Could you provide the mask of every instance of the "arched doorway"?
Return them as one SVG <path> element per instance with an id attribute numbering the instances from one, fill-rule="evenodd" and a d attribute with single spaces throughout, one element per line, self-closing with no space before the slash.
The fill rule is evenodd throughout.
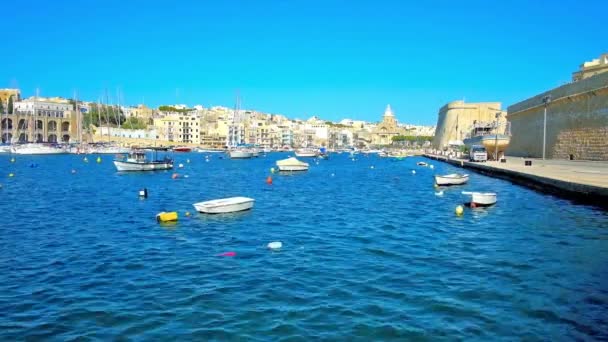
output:
<path id="1" fill-rule="evenodd" d="M 37 133 L 36 136 L 35 142 L 39 143 L 43 142 L 43 135 L 41 133 Z"/>
<path id="2" fill-rule="evenodd" d="M 43 121 L 41 120 L 37 120 L 36 123 L 35 129 L 40 130 L 44 129 L 43 128 Z"/>
<path id="3" fill-rule="evenodd" d="M 48 138 L 48 142 L 51 143 L 56 143 L 57 141 L 57 135 L 53 134 L 49 134 Z"/>
<path id="4" fill-rule="evenodd" d="M 2 143 L 10 143 L 12 139 L 12 134 L 10 133 L 4 133 L 2 136 Z"/>
<path id="5" fill-rule="evenodd" d="M 27 142 L 28 138 L 27 140 L 27 134 L 25 133 L 21 133 L 19 136 L 18 142 L 23 143 Z"/>
<path id="6" fill-rule="evenodd" d="M 56 131 L 57 129 L 57 122 L 52 120 L 48 122 L 48 131 Z"/>
<path id="7" fill-rule="evenodd" d="M 2 118 L 1 127 L 3 129 L 13 129 L 13 123 L 12 119 L 8 118 L 4 118 L 3 120 Z"/>
<path id="8" fill-rule="evenodd" d="M 24 119 L 20 119 L 18 123 L 18 129 L 22 130 L 23 129 L 27 129 L 27 121 Z"/>
<path id="9" fill-rule="evenodd" d="M 70 136 L 68 134 L 64 134 L 62 137 L 62 142 L 68 143 L 70 139 Z"/>
<path id="10" fill-rule="evenodd" d="M 69 131 L 69 126 L 70 126 L 69 122 L 63 122 L 62 125 L 62 131 L 65 132 Z"/>

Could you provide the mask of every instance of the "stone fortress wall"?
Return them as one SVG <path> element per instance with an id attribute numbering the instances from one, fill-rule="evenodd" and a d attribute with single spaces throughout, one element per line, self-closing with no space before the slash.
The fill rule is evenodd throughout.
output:
<path id="1" fill-rule="evenodd" d="M 501 102 L 467 103 L 460 100 L 451 102 L 443 106 L 439 111 L 434 139 L 433 140 L 433 148 L 438 149 L 443 149 L 449 146 L 450 141 L 461 141 L 465 139 L 474 121 L 481 122 L 495 122 L 497 112 L 504 113 L 501 109 Z M 502 115 L 499 121 L 505 121 L 505 115 Z"/>
<path id="2" fill-rule="evenodd" d="M 579 81 L 561 86 L 515 104 L 508 107 L 507 119 L 511 124 L 512 140 L 505 154 L 512 156 L 542 158 L 543 132 L 544 97 L 550 94 L 551 100 L 547 106 L 546 145 L 546 158 L 560 159 L 603 160 L 608 160 L 608 73 L 602 73 Z"/>

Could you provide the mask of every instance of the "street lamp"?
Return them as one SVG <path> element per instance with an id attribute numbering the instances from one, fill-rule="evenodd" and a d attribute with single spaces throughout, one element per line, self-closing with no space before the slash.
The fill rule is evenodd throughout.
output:
<path id="1" fill-rule="evenodd" d="M 543 131 L 543 147 L 542 156 L 543 160 L 545 160 L 546 154 L 546 132 L 547 112 L 547 107 L 548 105 L 551 101 L 551 95 L 547 95 L 542 98 L 542 100 L 544 104 L 544 110 Z"/>

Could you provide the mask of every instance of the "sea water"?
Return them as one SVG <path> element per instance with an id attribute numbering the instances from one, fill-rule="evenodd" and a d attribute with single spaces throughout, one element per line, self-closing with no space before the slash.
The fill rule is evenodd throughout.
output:
<path id="1" fill-rule="evenodd" d="M 308 173 L 269 173 L 277 160 L 288 157 L 284 152 L 247 160 L 230 160 L 226 155 L 193 153 L 175 154 L 176 164 L 183 163 L 185 168 L 153 173 L 118 173 L 111 162 L 112 156 L 102 156 L 102 163 L 75 155 L 47 156 L 17 156 L 13 164 L 7 155 L 0 156 L 0 340 L 48 339 L 235 340 L 362 340 L 367 341 L 421 339 L 513 340 L 518 339 L 608 339 L 608 214 L 603 210 L 546 195 L 503 181 L 472 173 L 468 185 L 435 190 L 432 175 L 465 171 L 433 160 L 434 169 L 415 165 L 424 158 L 389 159 L 362 155 L 332 154 L 330 160 L 306 160 L 311 164 Z M 226 215 L 205 215 L 194 212 L 193 202 L 242 195 L 256 200 L 252 211 Z M 454 214 L 455 207 L 468 199 L 460 191 L 496 191 L 499 203 L 487 209 L 467 209 L 461 218 Z M 154 216 L 161 211 L 178 211 L 179 221 L 173 224 L 158 224 Z M 282 242 L 281 250 L 269 250 L 267 244 L 275 241 Z M 137 196 L 142 188 L 148 189 L 148 199 Z"/>

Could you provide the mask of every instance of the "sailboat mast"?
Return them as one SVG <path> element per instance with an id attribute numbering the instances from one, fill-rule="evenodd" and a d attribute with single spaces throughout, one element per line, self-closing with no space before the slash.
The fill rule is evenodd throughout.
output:
<path id="1" fill-rule="evenodd" d="M 106 121 L 108 129 L 108 142 L 111 142 L 111 132 L 109 118 L 108 101 L 107 88 L 105 92 L 106 94 L 106 101 L 105 109 L 106 117 Z"/>

